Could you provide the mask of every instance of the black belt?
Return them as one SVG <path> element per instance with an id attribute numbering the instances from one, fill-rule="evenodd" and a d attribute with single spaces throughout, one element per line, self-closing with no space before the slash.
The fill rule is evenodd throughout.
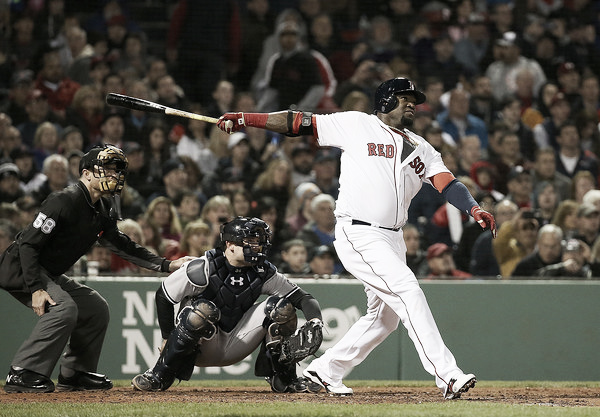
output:
<path id="1" fill-rule="evenodd" d="M 377 226 L 367 222 L 359 220 L 353 219 L 352 220 L 351 224 L 354 225 L 361 225 L 378 227 L 384 229 L 392 231 L 396 231 L 394 232 L 401 230 L 401 228 L 400 227 L 396 228 L 393 228 L 381 226 Z"/>

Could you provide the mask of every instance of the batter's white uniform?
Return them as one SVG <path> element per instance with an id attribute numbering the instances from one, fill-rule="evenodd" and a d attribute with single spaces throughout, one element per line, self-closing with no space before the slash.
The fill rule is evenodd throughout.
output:
<path id="1" fill-rule="evenodd" d="M 386 125 L 376 116 L 358 112 L 343 112 L 329 115 L 316 115 L 316 122 L 319 145 L 337 147 L 342 150 L 341 161 L 340 190 L 335 211 L 337 220 L 334 246 L 346 270 L 363 283 L 367 297 L 367 313 L 352 326 L 339 342 L 310 364 L 326 382 L 335 386 L 342 383 L 342 378 L 356 366 L 402 322 L 415 346 L 425 370 L 434 376 L 438 387 L 444 391 L 451 379 L 463 374 L 457 366 L 455 359 L 443 341 L 422 291 L 414 274 L 406 263 L 406 249 L 401 229 L 407 220 L 408 207 L 423 183 L 436 174 L 449 171 L 444 165 L 440 154 L 422 138 L 407 130 L 400 131 Z M 372 225 L 351 224 L 355 219 Z"/>

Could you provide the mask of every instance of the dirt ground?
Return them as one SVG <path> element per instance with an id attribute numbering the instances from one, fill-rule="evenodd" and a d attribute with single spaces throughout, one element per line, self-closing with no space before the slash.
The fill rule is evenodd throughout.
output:
<path id="1" fill-rule="evenodd" d="M 167 391 L 153 393 L 134 391 L 130 388 L 119 387 L 105 392 L 57 392 L 45 394 L 10 394 L 0 391 L 0 404 L 16 404 L 36 402 L 47 403 L 75 402 L 80 403 L 126 403 L 149 402 L 220 402 L 259 403 L 277 401 L 300 401 L 318 403 L 357 404 L 378 404 L 382 403 L 413 404 L 444 401 L 440 393 L 436 388 L 422 387 L 356 387 L 354 396 L 334 397 L 323 392 L 316 394 L 279 394 L 271 392 L 268 387 L 241 387 L 221 388 L 173 387 Z M 463 395 L 459 401 L 474 401 L 507 404 L 521 404 L 566 407 L 593 406 L 600 407 L 600 388 L 504 388 L 476 387 Z"/>

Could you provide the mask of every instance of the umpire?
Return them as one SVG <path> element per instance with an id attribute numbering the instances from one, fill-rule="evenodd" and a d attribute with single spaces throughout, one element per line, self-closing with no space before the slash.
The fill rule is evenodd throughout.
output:
<path id="1" fill-rule="evenodd" d="M 109 308 L 104 298 L 94 290 L 67 277 L 64 273 L 98 241 L 120 256 L 142 267 L 163 272 L 175 271 L 184 261 L 192 258 L 181 258 L 171 262 L 150 252 L 119 231 L 116 223 L 120 216 L 119 196 L 123 188 L 128 164 L 126 155 L 118 148 L 110 144 L 92 148 L 81 160 L 79 182 L 51 195 L 43 203 L 35 220 L 21 232 L 0 258 L 0 286 L 23 304 L 32 309 L 40 317 L 32 332 L 13 358 L 4 389 L 7 393 L 24 392 L 52 392 L 56 388 L 50 376 L 63 351 L 57 387 L 58 391 L 87 390 L 108 390 L 114 385 L 106 376 L 95 373 L 109 320 Z"/>

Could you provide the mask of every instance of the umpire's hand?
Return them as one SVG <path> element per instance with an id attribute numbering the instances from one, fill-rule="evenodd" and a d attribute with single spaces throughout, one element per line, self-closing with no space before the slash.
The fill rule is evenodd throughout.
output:
<path id="1" fill-rule="evenodd" d="M 46 302 L 53 306 L 57 304 L 45 290 L 39 289 L 32 294 L 32 307 L 35 313 L 40 317 L 45 313 Z"/>

